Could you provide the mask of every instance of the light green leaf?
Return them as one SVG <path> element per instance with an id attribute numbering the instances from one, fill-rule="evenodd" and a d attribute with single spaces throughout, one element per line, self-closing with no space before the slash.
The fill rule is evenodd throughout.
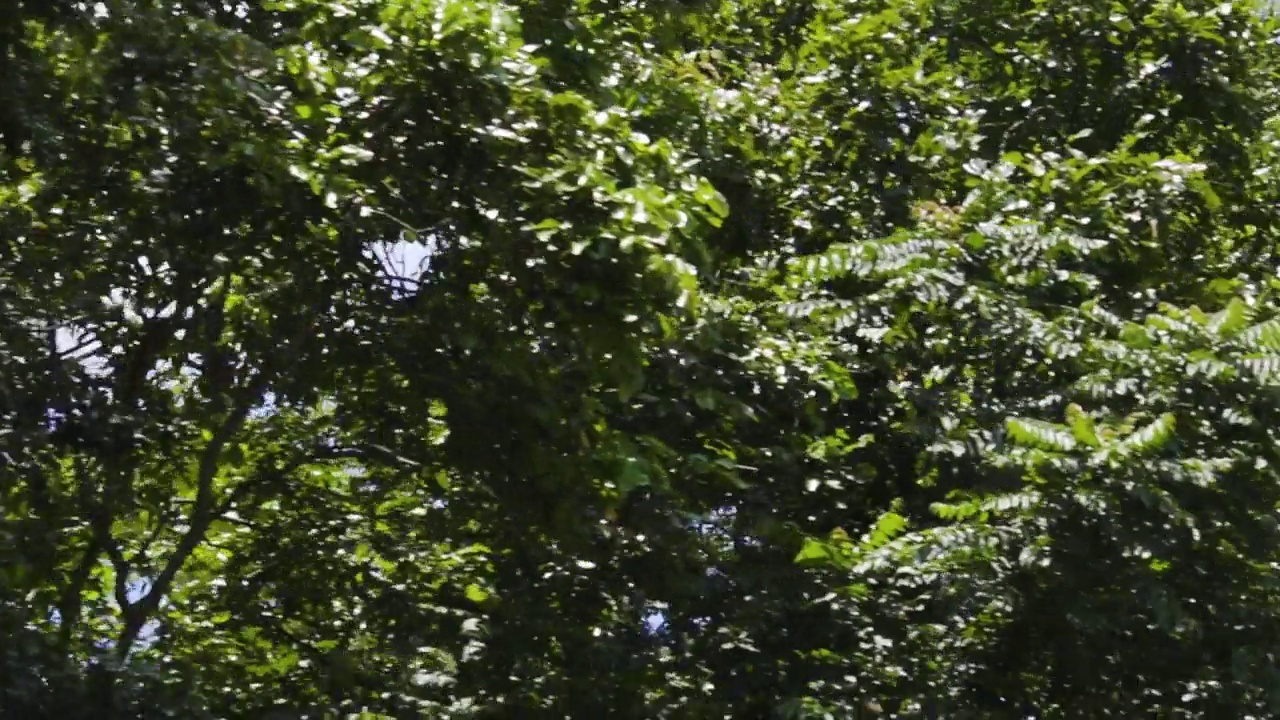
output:
<path id="1" fill-rule="evenodd" d="M 813 538 L 806 538 L 803 546 L 795 558 L 795 562 L 800 563 L 817 563 L 830 560 L 833 557 L 830 548 L 825 544 Z"/>
<path id="2" fill-rule="evenodd" d="M 464 592 L 467 599 L 476 604 L 482 604 L 489 599 L 490 593 L 486 591 L 478 585 L 473 583 L 467 585 Z"/>

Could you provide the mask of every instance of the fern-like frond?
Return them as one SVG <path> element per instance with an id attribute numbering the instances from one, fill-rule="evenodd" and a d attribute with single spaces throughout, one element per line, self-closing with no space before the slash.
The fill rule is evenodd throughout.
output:
<path id="1" fill-rule="evenodd" d="M 789 282 L 794 286 L 819 283 L 852 274 L 860 275 L 870 270 L 877 254 L 874 247 L 871 243 L 859 242 L 834 244 L 822 252 L 793 259 L 789 263 L 791 271 Z"/>
<path id="2" fill-rule="evenodd" d="M 1144 454 L 1154 452 L 1163 448 L 1173 439 L 1176 426 L 1175 416 L 1171 413 L 1164 413 L 1150 423 L 1136 430 L 1122 439 L 1118 445 L 1118 449 L 1125 454 Z"/>
<path id="3" fill-rule="evenodd" d="M 791 271 L 789 282 L 794 286 L 826 282 L 841 277 L 881 277 L 892 276 L 915 264 L 933 262 L 956 255 L 960 250 L 954 242 L 928 238 L 894 237 L 877 240 L 835 244 L 821 252 L 793 259 L 789 264 Z"/>
<path id="4" fill-rule="evenodd" d="M 1065 256 L 1083 257 L 1107 245 L 1107 241 L 1089 238 L 1057 228 L 1046 228 L 1041 224 L 1032 222 L 1012 223 L 1001 223 L 992 221 L 980 224 L 977 230 L 993 244 L 991 245 L 1011 260 L 1015 266 L 1024 267 L 1042 265 L 1046 259 L 1051 262 Z"/>
<path id="5" fill-rule="evenodd" d="M 1274 318 L 1251 326 L 1241 331 L 1236 337 L 1237 343 L 1247 351 L 1280 351 L 1280 318 Z"/>
<path id="6" fill-rule="evenodd" d="M 1236 359 L 1239 367 L 1262 384 L 1275 384 L 1280 382 L 1280 356 L 1274 355 L 1255 355 Z"/>
<path id="7" fill-rule="evenodd" d="M 1192 356 L 1191 360 L 1186 367 L 1186 372 L 1189 377 L 1203 377 L 1215 380 L 1228 380 L 1235 376 L 1237 372 L 1236 367 L 1230 363 L 1208 354 L 1198 354 Z"/>
<path id="8" fill-rule="evenodd" d="M 1075 449 L 1078 443 L 1070 428 L 1062 425 L 1031 419 L 1010 418 L 1006 424 L 1008 438 L 1018 445 L 1031 448 L 1061 453 L 1065 453 Z"/>
<path id="9" fill-rule="evenodd" d="M 1245 328 L 1253 318 L 1254 312 L 1252 308 L 1239 298 L 1233 298 L 1224 309 L 1210 316 L 1207 325 L 1209 331 L 1221 338 L 1228 338 Z"/>

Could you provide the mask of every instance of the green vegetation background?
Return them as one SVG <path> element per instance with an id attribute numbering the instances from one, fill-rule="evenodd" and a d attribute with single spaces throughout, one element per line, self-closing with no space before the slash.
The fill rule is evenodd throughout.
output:
<path id="1" fill-rule="evenodd" d="M 1 0 L 0 13 L 0 715 L 16 718 L 1024 718 L 1260 718 L 1280 716 L 1280 391 L 1277 235 L 1280 224 L 1280 29 L 1255 2 L 1064 0 L 280 0 L 239 4 L 198 0 Z"/>

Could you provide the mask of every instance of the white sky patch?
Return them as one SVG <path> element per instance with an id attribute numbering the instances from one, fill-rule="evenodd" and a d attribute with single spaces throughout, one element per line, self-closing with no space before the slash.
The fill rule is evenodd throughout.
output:
<path id="1" fill-rule="evenodd" d="M 365 254 L 379 262 L 384 277 L 395 293 L 412 293 L 430 270 L 431 260 L 439 247 L 435 236 L 429 235 L 424 238 L 415 237 L 406 232 L 398 240 L 377 242 Z"/>

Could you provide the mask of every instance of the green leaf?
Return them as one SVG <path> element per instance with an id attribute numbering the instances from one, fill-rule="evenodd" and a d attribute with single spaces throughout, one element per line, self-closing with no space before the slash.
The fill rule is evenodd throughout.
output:
<path id="1" fill-rule="evenodd" d="M 478 604 L 483 604 L 490 598 L 490 594 L 475 583 L 467 585 L 464 592 L 467 599 L 472 602 Z"/>
<path id="2" fill-rule="evenodd" d="M 629 457 L 622 460 L 621 469 L 615 479 L 615 483 L 619 491 L 625 494 L 637 489 L 648 486 L 652 483 L 649 474 L 643 462 L 637 458 Z"/>
<path id="3" fill-rule="evenodd" d="M 881 515 L 870 535 L 868 545 L 871 549 L 880 548 L 905 531 L 908 525 L 906 518 L 894 512 L 888 512 Z"/>
<path id="4" fill-rule="evenodd" d="M 698 201 L 703 203 L 717 218 L 727 218 L 730 213 L 728 204 L 724 197 L 710 182 L 704 179 L 699 181 L 694 196 Z"/>
<path id="5" fill-rule="evenodd" d="M 793 560 L 798 563 L 822 563 L 831 560 L 834 556 L 829 547 L 824 543 L 812 538 L 806 538 L 802 548 Z"/>
<path id="6" fill-rule="evenodd" d="M 1084 445 L 1093 448 L 1101 447 L 1101 441 L 1097 433 L 1095 421 L 1078 405 L 1070 404 L 1067 410 L 1067 420 L 1075 440 Z"/>

